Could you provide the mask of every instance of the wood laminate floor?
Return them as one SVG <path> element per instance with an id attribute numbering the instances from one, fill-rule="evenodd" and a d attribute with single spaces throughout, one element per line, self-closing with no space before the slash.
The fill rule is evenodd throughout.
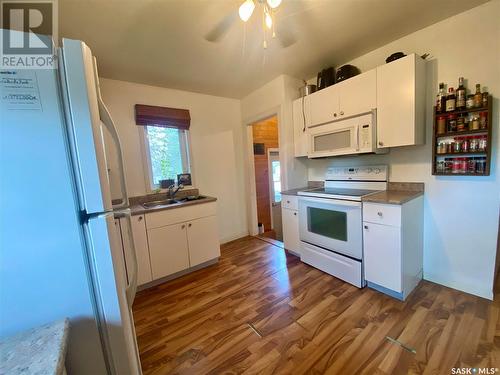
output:
<path id="1" fill-rule="evenodd" d="M 216 265 L 139 293 L 134 304 L 134 313 L 141 359 L 144 374 L 240 374 L 408 374 L 450 374 L 453 367 L 500 368 L 500 351 L 499 298 L 492 302 L 429 282 L 422 282 L 404 303 L 367 288 L 358 289 L 305 264 L 282 249 L 256 238 L 248 237 L 222 246 L 220 262 Z M 395 339 L 403 345 L 390 341 L 387 337 Z"/>

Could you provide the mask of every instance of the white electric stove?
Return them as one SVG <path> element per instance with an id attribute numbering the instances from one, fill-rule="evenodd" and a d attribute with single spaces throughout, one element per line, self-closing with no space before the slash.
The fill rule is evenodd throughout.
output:
<path id="1" fill-rule="evenodd" d="M 362 205 L 361 200 L 365 196 L 387 189 L 387 166 L 365 166 L 363 167 L 339 167 L 329 168 L 326 174 L 324 187 L 311 190 L 298 192 L 299 198 L 299 222 L 301 246 L 301 260 L 313 266 L 361 288 L 365 285 L 363 273 Z"/>

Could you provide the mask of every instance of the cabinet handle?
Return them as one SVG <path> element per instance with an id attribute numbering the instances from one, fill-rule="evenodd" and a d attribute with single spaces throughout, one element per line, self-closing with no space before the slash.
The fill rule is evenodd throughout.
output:
<path id="1" fill-rule="evenodd" d="M 298 215 L 296 214 L 298 213 L 294 212 L 294 216 Z"/>
<path id="2" fill-rule="evenodd" d="M 143 219 L 142 215 L 141 217 L 140 215 L 138 218 L 138 221 L 142 221 Z"/>
<path id="3" fill-rule="evenodd" d="M 184 223 L 181 227 L 181 229 L 185 229 L 186 225 L 185 227 Z"/>
<path id="4" fill-rule="evenodd" d="M 381 217 L 383 216 L 382 212 L 377 212 L 377 214 L 380 218 Z"/>
<path id="5" fill-rule="evenodd" d="M 340 115 L 344 115 L 344 112 L 342 111 L 341 110 Z"/>
<path id="6" fill-rule="evenodd" d="M 337 113 L 334 113 L 334 117 L 337 117 Z"/>
<path id="7" fill-rule="evenodd" d="M 188 227 L 191 227 L 192 225 L 192 223 L 190 223 L 189 222 Z"/>
<path id="8" fill-rule="evenodd" d="M 378 144 L 379 146 L 383 146 L 385 144 L 383 142 L 379 141 Z"/>
<path id="9" fill-rule="evenodd" d="M 287 203 L 290 204 L 290 202 L 291 201 L 287 200 Z"/>
<path id="10" fill-rule="evenodd" d="M 366 225 L 364 225 L 364 229 L 368 229 L 368 226 Z"/>

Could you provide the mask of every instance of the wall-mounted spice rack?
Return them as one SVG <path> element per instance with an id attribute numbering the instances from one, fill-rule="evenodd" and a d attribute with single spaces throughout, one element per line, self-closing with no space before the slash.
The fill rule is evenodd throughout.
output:
<path id="1" fill-rule="evenodd" d="M 488 96 L 487 106 L 479 108 L 473 108 L 442 113 L 436 113 L 436 107 L 434 107 L 433 133 L 432 174 L 440 176 L 488 176 L 490 172 L 492 133 L 492 97 Z"/>

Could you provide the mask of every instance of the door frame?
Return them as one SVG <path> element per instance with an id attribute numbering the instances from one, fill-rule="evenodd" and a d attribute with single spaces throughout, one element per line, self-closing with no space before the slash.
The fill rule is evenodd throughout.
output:
<path id="1" fill-rule="evenodd" d="M 274 199 L 273 198 L 274 194 L 272 194 L 274 191 L 274 187 L 272 176 L 271 153 L 273 152 L 277 152 L 279 157 L 280 152 L 280 148 L 270 148 L 267 150 L 268 164 L 268 172 L 269 184 L 270 206 L 270 207 L 271 229 L 275 229 L 274 225 L 273 214 L 272 209 L 273 211 L 273 203 Z M 281 180 L 281 171 L 280 173 L 280 182 Z M 280 161 L 280 168 L 281 166 L 281 159 Z"/>
<path id="2" fill-rule="evenodd" d="M 258 236 L 258 223 L 257 204 L 256 185 L 254 159 L 253 144 L 253 137 L 252 126 L 256 123 L 270 118 L 276 116 L 277 120 L 278 136 L 279 145 L 282 146 L 280 141 L 281 135 L 280 126 L 282 119 L 281 112 L 282 106 L 280 105 L 267 110 L 256 116 L 251 117 L 244 122 L 246 130 L 246 134 L 244 131 L 244 143 L 246 143 L 244 148 L 245 158 L 245 165 L 246 197 L 247 208 L 248 230 L 249 235 L 254 236 Z M 280 151 L 280 164 L 283 165 L 283 156 Z M 282 173 L 282 187 L 283 185 L 283 175 Z"/>

